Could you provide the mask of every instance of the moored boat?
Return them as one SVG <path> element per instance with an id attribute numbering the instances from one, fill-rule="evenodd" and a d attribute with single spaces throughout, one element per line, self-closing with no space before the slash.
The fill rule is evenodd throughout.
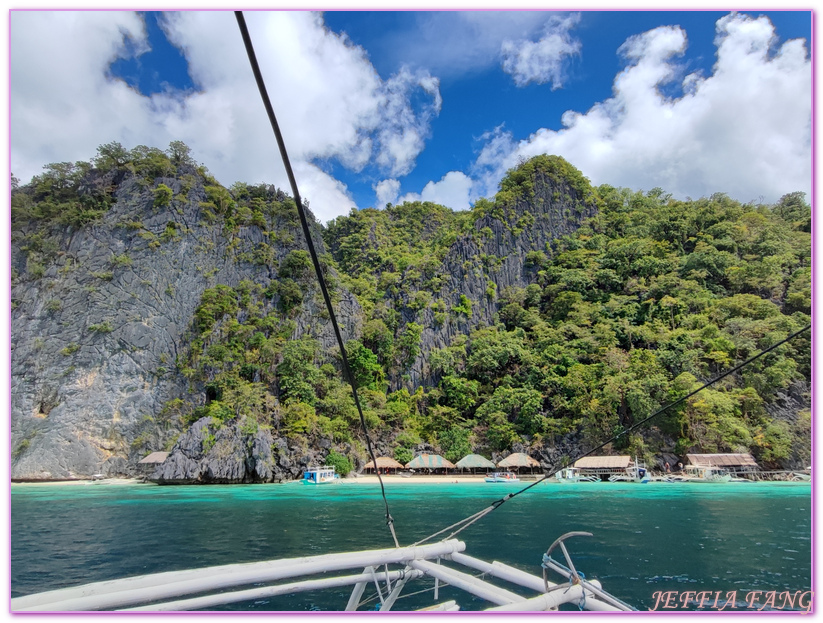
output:
<path id="1" fill-rule="evenodd" d="M 563 483 L 592 482 L 598 482 L 599 480 L 597 477 L 583 474 L 578 468 L 572 467 L 568 467 L 558 471 L 554 476 L 557 481 Z"/>
<path id="2" fill-rule="evenodd" d="M 520 481 L 517 475 L 511 472 L 505 471 L 507 472 L 495 472 L 485 478 L 485 482 L 496 483 L 516 483 Z"/>
<path id="3" fill-rule="evenodd" d="M 304 471 L 303 483 L 312 485 L 327 484 L 339 479 L 339 475 L 335 473 L 335 468 L 332 466 L 321 466 L 323 467 L 309 468 Z"/>
<path id="4" fill-rule="evenodd" d="M 682 481 L 689 482 L 721 483 L 730 482 L 733 476 L 726 470 L 715 466 L 705 465 L 688 465 L 684 467 L 685 474 Z"/>
<path id="5" fill-rule="evenodd" d="M 623 473 L 614 474 L 608 478 L 610 482 L 624 482 L 647 483 L 651 481 L 652 479 L 646 467 L 636 459 L 627 467 Z"/>

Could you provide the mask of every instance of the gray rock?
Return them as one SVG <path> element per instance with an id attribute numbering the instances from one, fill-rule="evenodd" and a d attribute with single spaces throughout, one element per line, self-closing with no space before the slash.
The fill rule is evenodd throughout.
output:
<path id="1" fill-rule="evenodd" d="M 230 233 L 219 223 L 206 223 L 200 204 L 206 197 L 203 178 L 192 168 L 193 184 L 184 197 L 181 179 L 158 178 L 176 193 L 170 207 L 155 209 L 152 189 L 134 177 L 91 179 L 88 184 L 118 183 L 115 204 L 100 220 L 78 229 L 65 228 L 51 233 L 59 249 L 42 277 L 33 278 L 26 273 L 25 231 L 15 233 L 11 255 L 18 276 L 12 284 L 11 435 L 12 479 L 52 479 L 88 477 L 100 473 L 136 474 L 136 463 L 151 451 L 166 448 L 185 426 L 179 421 L 156 422 L 166 403 L 175 398 L 190 399 L 188 380 L 174 369 L 177 358 L 184 353 L 193 325 L 193 316 L 204 290 L 219 284 L 235 286 L 245 278 L 266 286 L 275 276 L 270 266 L 249 260 L 264 237 L 257 226 L 240 227 Z M 307 333 L 319 339 L 327 352 L 336 346 L 330 322 L 320 319 L 313 290 L 309 290 L 296 319 L 295 338 Z M 354 336 L 361 322 L 359 308 L 352 294 L 342 291 L 338 314 L 345 339 Z M 224 462 L 214 466 L 213 478 L 232 480 L 241 472 L 228 452 Z M 302 235 L 294 228 L 291 246 L 271 245 L 277 261 L 301 244 Z M 196 471 L 189 458 L 177 457 L 182 474 Z M 325 252 L 318 232 L 313 237 L 319 253 Z"/>
<path id="2" fill-rule="evenodd" d="M 467 296 L 472 302 L 472 318 L 449 316 L 444 324 L 437 326 L 432 309 L 424 309 L 420 316 L 409 308 L 403 317 L 404 322 L 416 321 L 423 326 L 419 354 L 408 373 L 411 380 L 405 384 L 399 377 L 391 380 L 395 389 L 405 385 L 414 388 L 422 384 L 436 384 L 439 379 L 433 377 L 426 364 L 430 351 L 448 346 L 456 335 L 467 334 L 479 326 L 492 325 L 499 310 L 496 296 L 490 297 L 487 293 L 490 284 L 494 284 L 494 291 L 499 294 L 509 287 L 523 288 L 532 282 L 534 268 L 526 265 L 526 257 L 529 252 L 546 250 L 551 241 L 575 232 L 584 220 L 596 214 L 596 205 L 587 202 L 565 181 L 556 182 L 538 170 L 534 185 L 535 197 L 527 201 L 521 198 L 509 211 L 505 222 L 488 215 L 476 221 L 472 234 L 458 239 L 446 254 L 439 272 L 444 281 L 437 296 L 445 301 L 447 310 L 459 304 L 461 295 Z M 488 267 L 483 264 L 483 256 L 496 258 L 500 261 L 496 266 Z M 525 225 L 521 228 L 517 227 L 518 222 Z"/>

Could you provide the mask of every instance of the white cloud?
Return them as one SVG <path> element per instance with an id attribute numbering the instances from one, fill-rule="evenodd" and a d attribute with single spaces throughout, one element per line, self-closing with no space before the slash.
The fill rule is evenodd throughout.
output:
<path id="1" fill-rule="evenodd" d="M 408 68 L 404 68 L 385 83 L 378 100 L 380 105 L 381 121 L 377 134 L 377 142 L 380 147 L 376 157 L 376 162 L 395 175 L 407 174 L 413 166 L 415 157 L 422 151 L 431 118 L 439 113 L 442 103 L 439 91 L 439 83 L 426 72 L 419 71 L 413 74 Z M 433 98 L 433 102 L 416 115 L 409 103 L 412 91 L 419 87 Z"/>
<path id="2" fill-rule="evenodd" d="M 409 193 L 400 198 L 398 203 L 409 201 L 427 201 L 446 206 L 454 210 L 465 210 L 470 208 L 470 195 L 473 184 L 472 179 L 460 171 L 450 171 L 439 182 L 429 181 L 420 194 L 414 193 Z"/>
<path id="3" fill-rule="evenodd" d="M 467 72 L 483 70 L 499 64 L 501 43 L 505 40 L 532 36 L 540 30 L 550 14 L 544 11 L 428 11 L 415 13 L 404 30 L 372 52 L 388 57 L 395 66 L 410 62 L 416 67 L 424 67 L 442 77 L 452 77 L 462 75 Z"/>
<path id="4" fill-rule="evenodd" d="M 198 92 L 141 95 L 121 81 L 106 78 L 108 66 L 116 57 L 128 54 L 122 40 L 125 32 L 136 41 L 138 52 L 146 47 L 145 26 L 135 13 L 91 12 L 13 12 L 11 24 L 11 140 L 12 170 L 23 181 L 40 172 L 43 163 L 89 159 L 98 145 L 115 140 L 129 148 L 139 144 L 163 147 L 173 140 L 183 140 L 222 183 L 271 181 L 287 189 L 287 181 L 232 13 L 227 11 L 168 13 L 163 25 L 169 39 L 183 50 Z M 246 17 L 260 65 L 292 160 L 302 195 L 309 199 L 316 215 L 324 220 L 346 212 L 353 204 L 342 184 L 310 163 L 335 158 L 356 172 L 372 161 L 394 176 L 408 172 L 424 145 L 431 119 L 439 113 L 441 103 L 438 81 L 425 71 L 402 70 L 384 82 L 376 72 L 362 49 L 325 28 L 320 14 L 289 11 L 249 12 Z"/>
<path id="5" fill-rule="evenodd" d="M 811 181 L 811 70 L 803 40 L 788 41 L 775 50 L 774 28 L 766 17 L 752 18 L 732 13 L 716 22 L 717 61 L 710 76 L 691 75 L 684 77 L 682 97 L 666 98 L 659 88 L 671 82 L 681 71 L 674 60 L 687 49 L 686 34 L 678 27 L 661 27 L 629 39 L 620 49 L 628 65 L 614 80 L 613 96 L 583 113 L 569 110 L 562 116 L 562 130 L 541 129 L 519 143 L 500 128 L 489 139 L 472 172 L 479 177 L 480 188 L 493 189 L 505 171 L 521 158 L 543 153 L 563 155 L 596 184 L 605 183 L 637 189 L 660 187 L 680 198 L 699 197 L 722 191 L 742 201 L 776 201 L 781 195 L 798 190 L 809 193 Z"/>
<path id="6" fill-rule="evenodd" d="M 13 11 L 10 17 L 10 134 L 12 171 L 24 181 L 42 170 L 43 165 L 51 162 L 87 159 L 94 154 L 96 146 L 118 137 L 111 130 L 125 126 L 124 120 L 133 118 L 138 125 L 148 112 L 148 103 L 131 96 L 131 91 L 123 82 L 107 80 L 106 73 L 109 64 L 117 58 L 129 55 L 124 42 L 124 33 L 137 42 L 145 42 L 145 24 L 132 12 L 35 12 Z"/>
<path id="7" fill-rule="evenodd" d="M 541 38 L 536 41 L 524 39 L 516 41 L 506 40 L 501 44 L 502 64 L 503 70 L 513 76 L 516 85 L 521 87 L 533 82 L 540 84 L 551 83 L 553 90 L 561 87 L 565 78 L 565 65 L 568 57 L 580 55 L 581 43 L 570 35 L 570 30 L 580 22 L 580 13 L 564 17 L 552 16 L 546 24 Z"/>
<path id="8" fill-rule="evenodd" d="M 353 200 L 349 197 L 345 185 L 321 170 L 313 164 L 302 161 L 294 164 L 295 177 L 300 180 L 299 187 L 310 189 L 311 194 L 309 195 L 300 190 L 301 196 L 309 199 L 311 211 L 317 219 L 324 223 L 329 221 L 338 216 L 347 214 L 356 206 Z"/>
<path id="9" fill-rule="evenodd" d="M 376 208 L 383 209 L 387 203 L 396 203 L 399 194 L 401 183 L 396 179 L 386 179 L 379 182 L 372 187 L 375 192 L 377 200 Z"/>

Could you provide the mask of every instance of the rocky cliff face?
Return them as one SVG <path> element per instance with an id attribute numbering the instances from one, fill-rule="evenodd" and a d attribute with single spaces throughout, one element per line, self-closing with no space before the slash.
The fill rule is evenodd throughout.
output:
<path id="1" fill-rule="evenodd" d="M 410 371 L 411 385 L 416 386 L 432 380 L 425 362 L 431 350 L 448 346 L 456 335 L 469 333 L 476 327 L 492 324 L 498 311 L 497 296 L 509 287 L 522 288 L 531 283 L 537 268 L 526 261 L 527 253 L 546 250 L 552 240 L 575 232 L 583 221 L 596 213 L 596 205 L 585 197 L 567 181 L 550 179 L 544 172 L 537 170 L 533 184 L 534 197 L 519 198 L 501 215 L 486 215 L 476 221 L 472 233 L 457 240 L 447 253 L 440 271 L 444 279 L 438 297 L 446 302 L 447 309 L 457 306 L 462 295 L 472 302 L 472 316 L 451 317 L 441 325 L 436 324 L 431 308 L 424 311 L 422 320 L 421 351 Z M 415 320 L 417 313 L 409 309 L 403 318 L 407 322 Z"/>
<path id="2" fill-rule="evenodd" d="M 34 267 L 34 242 L 44 239 L 31 225 L 15 233 L 12 248 L 13 281 L 12 288 L 11 419 L 12 479 L 56 479 L 132 473 L 146 446 L 161 449 L 180 432 L 181 424 L 164 412 L 164 405 L 174 398 L 191 395 L 188 380 L 176 371 L 175 362 L 186 346 L 194 312 L 205 289 L 221 283 L 233 286 L 245 279 L 265 285 L 276 278 L 271 267 L 292 248 L 301 248 L 302 235 L 293 223 L 229 227 L 202 207 L 207 198 L 206 181 L 192 166 L 174 178 L 156 179 L 152 185 L 133 175 L 102 181 L 114 185 L 114 205 L 99 220 L 78 228 L 53 227 L 46 238 L 50 247 L 50 263 Z M 316 297 L 308 296 L 296 316 L 295 336 L 310 333 L 329 349 L 335 341 L 329 323 L 318 319 Z M 356 332 L 358 308 L 352 295 L 341 291 L 338 313 L 342 329 L 348 338 Z M 155 189 L 162 183 L 173 191 L 170 200 L 159 206 Z M 264 460 L 256 473 L 271 476 Z M 317 234 L 315 244 L 322 254 L 323 242 Z"/>
<path id="3" fill-rule="evenodd" d="M 212 426 L 209 418 L 203 418 L 195 423 L 176 443 L 168 458 L 151 474 L 151 480 L 163 484 L 213 484 L 279 482 L 298 478 L 306 466 L 315 458 L 312 453 L 301 452 L 299 448 L 290 448 L 283 438 L 273 437 L 270 428 L 244 432 L 236 424 L 217 428 Z M 300 455 L 300 460 L 291 460 L 294 454 Z"/>
<path id="4" fill-rule="evenodd" d="M 277 266 L 291 251 L 305 246 L 296 219 L 285 214 L 229 219 L 220 211 L 213 184 L 202 170 L 182 164 L 174 177 L 147 179 L 122 170 L 87 173 L 79 192 L 113 192 L 113 205 L 99 218 L 79 227 L 30 222 L 13 234 L 11 429 L 12 479 L 56 479 L 135 474 L 136 463 L 150 450 L 168 448 L 181 433 L 166 464 L 158 470 L 157 479 L 164 482 L 256 482 L 296 478 L 313 455 L 311 449 L 291 447 L 274 432 L 241 433 L 235 420 L 211 433 L 207 417 L 190 428 L 168 407 L 177 398 L 194 405 L 207 403 L 206 387 L 180 373 L 195 330 L 194 314 L 206 289 L 221 284 L 234 287 L 246 280 L 265 288 L 279 279 Z M 496 292 L 530 283 L 526 254 L 545 249 L 552 239 L 573 232 L 596 208 L 566 181 L 548 179 L 538 170 L 530 199 L 515 198 L 502 213 L 489 213 L 477 220 L 471 233 L 457 240 L 449 249 L 440 268 L 443 277 L 437 297 L 453 307 L 465 296 L 472 301 L 472 314 L 434 323 L 431 310 L 403 312 L 402 322 L 418 321 L 424 326 L 419 353 L 404 383 L 415 387 L 431 379 L 425 361 L 430 350 L 448 345 L 454 336 L 495 320 Z M 337 349 L 323 304 L 310 284 L 293 319 L 292 340 L 306 334 L 318 339 L 325 354 Z M 346 340 L 360 335 L 362 314 L 354 296 L 343 288 L 337 290 L 336 313 Z M 313 236 L 318 253 L 325 252 L 318 225 Z"/>

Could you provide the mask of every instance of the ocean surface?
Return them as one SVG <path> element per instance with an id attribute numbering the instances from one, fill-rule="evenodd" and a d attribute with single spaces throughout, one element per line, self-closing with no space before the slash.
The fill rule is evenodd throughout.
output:
<path id="1" fill-rule="evenodd" d="M 567 542 L 576 568 L 601 582 L 604 589 L 641 610 L 661 607 L 660 594 L 671 592 L 684 602 L 676 608 L 698 609 L 698 602 L 680 596 L 687 591 L 721 591 L 720 605 L 732 591 L 737 610 L 781 605 L 767 603 L 769 591 L 796 593 L 812 589 L 812 490 L 808 483 L 650 484 L 587 483 L 573 484 L 542 483 L 512 499 L 459 535 L 467 544 L 466 553 L 485 560 L 499 560 L 540 576 L 542 555 L 557 537 L 568 531 L 589 531 L 595 536 Z M 167 486 L 95 483 L 84 485 L 13 485 L 11 489 L 11 597 L 90 582 L 172 570 L 392 546 L 378 486 L 344 483 L 321 486 L 290 484 L 212 486 Z M 388 484 L 386 489 L 400 545 L 410 544 L 480 510 L 519 487 L 507 484 Z M 344 608 L 351 589 L 342 588 L 230 605 L 229 610 L 336 610 Z M 399 600 L 394 610 L 416 609 L 433 604 L 430 579 L 403 592 L 424 591 Z M 455 599 L 464 611 L 481 609 L 492 605 L 456 589 L 440 588 L 439 601 Z M 751 597 L 751 606 L 744 602 L 752 591 L 763 591 Z"/>

